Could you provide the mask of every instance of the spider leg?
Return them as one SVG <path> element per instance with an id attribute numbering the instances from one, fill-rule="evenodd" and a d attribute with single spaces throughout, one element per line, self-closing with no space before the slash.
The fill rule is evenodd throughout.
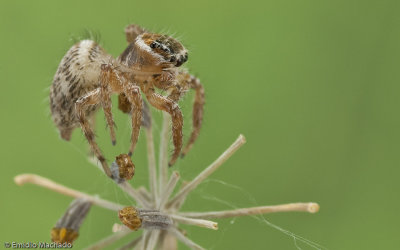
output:
<path id="1" fill-rule="evenodd" d="M 84 96 L 78 99 L 75 104 L 76 109 L 80 124 L 85 136 L 88 141 L 90 145 L 92 150 L 102 165 L 104 172 L 111 178 L 112 174 L 107 164 L 106 160 L 102 154 L 96 142 L 95 141 L 95 137 L 92 129 L 88 120 L 86 116 L 86 110 L 90 107 L 88 106 L 99 104 L 101 101 L 101 89 L 97 88 Z"/>
<path id="2" fill-rule="evenodd" d="M 96 125 L 96 116 L 94 113 L 89 119 L 89 124 L 92 128 L 94 133 L 95 133 Z M 89 143 L 88 148 L 88 155 L 89 157 L 93 157 L 95 154 L 92 149 L 92 148 Z"/>
<path id="3" fill-rule="evenodd" d="M 111 65 L 103 64 L 101 67 L 100 83 L 101 91 L 100 93 L 101 97 L 101 102 L 109 129 L 110 129 L 110 135 L 113 146 L 116 144 L 116 137 L 114 128 L 115 124 L 113 120 L 111 109 L 112 107 L 111 96 L 113 88 L 121 84 L 121 79 L 112 68 Z"/>
<path id="4" fill-rule="evenodd" d="M 127 84 L 125 88 L 124 87 L 124 92 L 129 101 L 134 107 L 131 111 L 132 111 L 131 117 L 132 125 L 131 145 L 128 154 L 131 156 L 135 148 L 138 138 L 142 120 L 142 107 L 143 101 L 141 97 L 140 88 L 137 86 Z"/>
<path id="5" fill-rule="evenodd" d="M 150 104 L 156 108 L 163 111 L 167 112 L 171 115 L 172 121 L 172 134 L 174 147 L 174 151 L 172 156 L 169 162 L 169 166 L 172 166 L 176 161 L 179 156 L 182 146 L 182 135 L 183 119 L 181 111 L 177 103 L 172 100 L 154 92 L 154 89 L 150 89 L 146 93 L 146 97 Z"/>
<path id="6" fill-rule="evenodd" d="M 192 118 L 193 128 L 189 139 L 181 154 L 181 157 L 184 157 L 189 151 L 192 147 L 199 134 L 202 124 L 205 100 L 204 99 L 204 89 L 199 79 L 193 76 L 190 76 L 190 80 L 189 84 L 191 89 L 195 90 L 195 97 L 193 107 Z"/>
<path id="7" fill-rule="evenodd" d="M 125 33 L 127 42 L 130 43 L 134 42 L 137 36 L 141 34 L 146 32 L 146 30 L 145 30 L 139 26 L 134 24 L 129 24 L 125 29 Z"/>
<path id="8" fill-rule="evenodd" d="M 117 70 L 112 68 L 112 65 L 108 64 L 102 64 L 102 98 L 103 102 L 102 103 L 104 111 L 106 116 L 107 122 L 110 127 L 111 136 L 113 140 L 113 144 L 115 144 L 115 135 L 113 127 L 114 124 L 111 111 L 111 101 L 110 96 L 112 92 L 120 93 L 119 98 L 119 107 L 124 113 L 131 111 L 132 126 L 131 145 L 129 151 L 129 155 L 131 156 L 133 152 L 137 142 L 139 134 L 141 124 L 142 114 L 142 104 L 143 102 L 141 97 L 140 88 L 137 86 L 128 82 L 125 77 L 122 77 Z"/>

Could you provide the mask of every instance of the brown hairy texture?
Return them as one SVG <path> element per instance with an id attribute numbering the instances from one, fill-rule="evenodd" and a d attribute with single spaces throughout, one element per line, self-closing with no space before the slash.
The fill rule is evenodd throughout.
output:
<path id="1" fill-rule="evenodd" d="M 123 112 L 131 114 L 132 130 L 130 147 L 128 153 L 133 154 L 138 138 L 142 121 L 143 102 L 141 92 L 145 95 L 150 105 L 171 115 L 172 121 L 171 127 L 174 149 L 169 165 L 173 165 L 179 157 L 183 145 L 182 136 L 183 118 L 178 103 L 182 96 L 190 89 L 196 90 L 196 95 L 193 110 L 193 130 L 183 154 L 187 153 L 196 139 L 200 130 L 203 115 L 204 95 L 203 87 L 198 80 L 179 67 L 188 59 L 187 51 L 180 42 L 168 36 L 150 33 L 136 25 L 130 25 L 125 29 L 128 46 L 116 60 L 95 42 L 88 40 L 83 40 L 72 47 L 63 58 L 55 76 L 50 91 L 50 106 L 53 119 L 63 139 L 69 140 L 74 129 L 80 126 L 90 146 L 92 151 L 100 162 L 106 174 L 111 178 L 111 172 L 105 158 L 95 140 L 94 128 L 89 121 L 100 106 L 104 110 L 106 121 L 110 131 L 111 142 L 115 145 L 116 139 L 113 116 L 111 110 L 111 94 L 119 94 L 119 107 Z M 155 88 L 167 91 L 170 95 L 164 96 L 156 93 Z"/>
<path id="2" fill-rule="evenodd" d="M 146 32 L 146 30 L 139 26 L 135 24 L 129 24 L 125 29 L 126 39 L 128 43 L 130 43 L 134 42 L 137 36 L 141 34 Z"/>
<path id="3" fill-rule="evenodd" d="M 193 108 L 192 123 L 193 129 L 186 145 L 182 152 L 181 156 L 184 157 L 189 151 L 192 147 L 198 136 L 202 125 L 203 118 L 204 106 L 205 102 L 204 89 L 199 80 L 199 79 L 196 78 L 192 76 L 191 75 L 190 88 L 196 90 Z"/>
<path id="4" fill-rule="evenodd" d="M 119 167 L 119 177 L 126 180 L 131 180 L 135 173 L 135 166 L 131 160 L 131 158 L 126 154 L 120 154 L 120 155 L 116 157 L 116 162 Z"/>

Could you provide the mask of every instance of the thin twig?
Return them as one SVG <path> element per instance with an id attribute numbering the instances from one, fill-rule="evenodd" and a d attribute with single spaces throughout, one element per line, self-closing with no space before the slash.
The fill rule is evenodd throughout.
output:
<path id="1" fill-rule="evenodd" d="M 147 244 L 146 250 L 151 250 L 155 249 L 157 243 L 160 235 L 160 232 L 162 231 L 158 230 L 152 230 Z"/>
<path id="2" fill-rule="evenodd" d="M 143 236 L 139 236 L 139 237 L 125 245 L 118 249 L 121 250 L 127 250 L 132 249 L 141 241 L 142 237 Z"/>
<path id="3" fill-rule="evenodd" d="M 179 173 L 175 171 L 174 171 L 171 176 L 170 179 L 161 194 L 160 199 L 158 205 L 158 209 L 159 209 L 163 208 L 166 203 L 168 200 L 168 199 L 172 193 L 180 177 Z"/>
<path id="4" fill-rule="evenodd" d="M 127 231 L 123 230 L 125 231 L 121 231 L 114 233 L 111 235 L 93 244 L 87 248 L 85 249 L 90 250 L 95 250 L 102 249 L 108 246 L 122 238 L 132 232 L 133 231 Z"/>
<path id="5" fill-rule="evenodd" d="M 110 210 L 118 211 L 125 206 L 115 203 L 102 199 L 96 197 L 70 188 L 64 186 L 51 180 L 41 176 L 33 174 L 23 174 L 14 177 L 14 180 L 17 185 L 23 185 L 29 183 L 37 185 L 51 190 L 62 194 L 76 198 L 84 198 L 90 201 L 91 203 Z"/>
<path id="6" fill-rule="evenodd" d="M 168 171 L 168 151 L 169 133 L 171 121 L 169 114 L 165 112 L 163 112 L 163 121 L 161 135 L 160 141 L 159 162 L 159 193 L 161 193 L 167 181 Z"/>
<path id="7" fill-rule="evenodd" d="M 146 200 L 141 194 L 140 192 L 139 192 L 128 183 L 126 182 L 122 182 L 124 183 L 119 183 L 118 186 L 128 194 L 141 206 L 145 208 L 150 208 L 151 206 L 152 205 L 148 202 Z"/>
<path id="8" fill-rule="evenodd" d="M 218 229 L 218 223 L 212 221 L 200 219 L 197 219 L 189 218 L 178 215 L 170 214 L 172 215 L 169 215 L 173 220 L 179 223 L 193 225 L 197 226 L 211 229 L 216 230 Z"/>
<path id="9" fill-rule="evenodd" d="M 164 231 L 164 232 L 161 239 L 160 240 L 160 249 L 165 250 L 177 250 L 177 238 L 172 234 L 168 231 Z"/>
<path id="10" fill-rule="evenodd" d="M 183 198 L 177 202 L 175 204 L 172 209 L 174 210 L 172 211 L 179 211 L 179 210 L 183 204 L 186 200 L 186 197 Z M 183 181 L 180 187 L 180 191 L 181 190 L 190 182 L 186 181 Z"/>
<path id="11" fill-rule="evenodd" d="M 144 250 L 146 250 L 147 243 L 150 236 L 150 231 L 146 230 L 145 230 L 142 235 L 143 235 L 143 236 L 139 249 Z"/>
<path id="12" fill-rule="evenodd" d="M 158 198 L 158 193 L 156 169 L 155 157 L 154 140 L 152 132 L 152 127 L 151 125 L 145 129 L 146 134 L 147 146 L 148 165 L 149 171 L 149 181 L 150 191 L 155 200 L 159 199 Z"/>
<path id="13" fill-rule="evenodd" d="M 139 186 L 141 187 L 137 188 L 137 190 L 140 194 L 148 203 L 152 203 L 153 201 L 152 197 L 150 193 L 144 186 Z"/>
<path id="14" fill-rule="evenodd" d="M 122 231 L 132 231 L 131 229 L 124 225 L 118 224 L 119 223 L 114 223 L 113 227 L 112 228 L 112 232 L 114 233 Z"/>
<path id="15" fill-rule="evenodd" d="M 172 228 L 168 231 L 172 233 L 176 236 L 177 240 L 178 239 L 187 246 L 192 249 L 200 250 L 204 250 L 204 248 L 203 248 L 197 244 L 192 241 L 181 233 L 180 231 L 175 228 Z"/>
<path id="16" fill-rule="evenodd" d="M 248 208 L 243 208 L 239 209 L 222 211 L 202 212 L 183 212 L 177 214 L 179 215 L 192 218 L 204 219 L 215 218 L 223 218 L 244 216 L 264 214 L 280 212 L 290 212 L 294 211 L 314 213 L 318 212 L 320 206 L 316 203 L 289 203 L 291 204 L 286 204 L 270 206 L 264 206 Z"/>
<path id="17" fill-rule="evenodd" d="M 210 175 L 216 170 L 240 148 L 246 141 L 244 136 L 243 135 L 239 135 L 239 136 L 235 142 L 216 160 L 209 166 L 204 170 L 194 179 L 183 188 L 178 193 L 169 203 L 168 201 L 167 207 L 172 207 L 175 203 L 179 202 L 183 199 L 194 189 L 205 179 Z"/>

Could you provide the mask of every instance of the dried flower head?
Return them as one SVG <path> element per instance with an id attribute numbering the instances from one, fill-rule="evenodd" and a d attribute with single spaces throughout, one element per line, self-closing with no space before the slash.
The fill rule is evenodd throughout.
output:
<path id="1" fill-rule="evenodd" d="M 184 212 L 180 211 L 188 195 L 200 184 L 214 172 L 238 150 L 245 142 L 245 137 L 241 134 L 235 142 L 197 176 L 193 180 L 183 183 L 180 189 L 176 194 L 172 195 L 180 177 L 179 173 L 175 171 L 168 177 L 168 149 L 170 119 L 167 115 L 163 115 L 164 122 L 162 127 L 159 157 L 158 172 L 156 168 L 155 152 L 150 111 L 145 109 L 143 123 L 147 140 L 149 179 L 149 189 L 141 188 L 135 188 L 128 183 L 124 174 L 120 178 L 114 179 L 115 183 L 124 191 L 134 199 L 136 205 L 130 204 L 126 206 L 102 199 L 98 197 L 65 187 L 45 178 L 31 174 L 24 174 L 15 177 L 15 181 L 19 186 L 28 183 L 33 183 L 75 198 L 83 198 L 90 203 L 113 211 L 123 224 L 115 224 L 112 228 L 113 232 L 110 236 L 92 245 L 87 249 L 100 249 L 109 245 L 129 234 L 134 239 L 120 249 L 129 249 L 139 245 L 143 249 L 177 249 L 177 239 L 192 249 L 204 249 L 185 235 L 184 231 L 180 229 L 180 224 L 187 224 L 217 230 L 219 224 L 208 219 L 213 219 L 233 217 L 279 212 L 298 211 L 313 213 L 319 211 L 319 205 L 315 203 L 295 203 L 271 206 L 264 206 L 223 211 L 195 212 Z M 126 165 L 132 166 L 126 162 L 124 157 L 119 156 L 114 164 L 120 167 Z M 91 157 L 90 162 L 94 163 L 101 171 L 102 167 Z M 137 230 L 143 230 L 142 234 L 138 235 Z M 56 235 L 61 233 L 55 231 Z"/>
<path id="2" fill-rule="evenodd" d="M 83 198 L 76 199 L 70 204 L 65 213 L 57 222 L 55 226 L 51 231 L 51 241 L 58 243 L 71 243 L 77 239 L 79 235 L 79 229 L 81 225 L 86 217 L 89 211 L 91 206 L 91 202 Z"/>

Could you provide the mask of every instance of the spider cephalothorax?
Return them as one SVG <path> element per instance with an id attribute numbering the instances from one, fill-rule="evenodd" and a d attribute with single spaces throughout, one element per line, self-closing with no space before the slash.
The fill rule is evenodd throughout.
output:
<path id="1" fill-rule="evenodd" d="M 169 67 L 174 66 L 178 67 L 188 60 L 188 56 L 187 51 L 180 42 L 171 37 L 164 35 L 148 33 L 143 33 L 137 37 L 133 43 L 131 48 L 128 47 L 127 51 L 128 55 L 132 55 L 132 51 L 136 51 L 140 53 L 136 54 L 139 58 L 144 59 L 143 63 L 153 65 L 160 65 L 164 67 Z M 134 64 L 138 58 L 130 57 L 131 60 L 126 62 L 129 65 Z"/>
<path id="2" fill-rule="evenodd" d="M 131 114 L 132 124 L 131 144 L 129 154 L 133 153 L 138 137 L 142 116 L 143 101 L 141 93 L 143 93 L 150 105 L 171 115 L 172 121 L 172 136 L 175 149 L 168 165 L 173 165 L 179 156 L 182 146 L 182 135 L 183 117 L 177 102 L 190 89 L 194 89 L 196 93 L 193 109 L 193 130 L 186 146 L 182 152 L 182 156 L 188 152 L 196 139 L 200 129 L 203 115 L 204 95 L 204 90 L 198 79 L 190 75 L 183 69 L 179 68 L 188 58 L 187 51 L 180 42 L 168 36 L 164 35 L 149 33 L 137 25 L 130 25 L 125 30 L 126 37 L 129 45 L 117 59 L 113 58 L 95 42 L 90 40 L 83 40 L 74 45 L 67 53 L 62 60 L 53 81 L 50 91 L 50 101 L 53 120 L 58 128 L 63 139 L 69 140 L 72 132 L 77 126 L 81 127 L 94 153 L 101 163 L 107 175 L 111 177 L 112 175 L 105 159 L 95 141 L 92 125 L 89 121 L 100 106 L 104 109 L 107 123 L 110 129 L 110 136 L 114 145 L 116 141 L 115 138 L 114 123 L 111 111 L 111 93 L 119 94 L 119 107 L 123 112 Z M 156 92 L 156 88 L 166 90 L 169 95 L 163 96 Z"/>

